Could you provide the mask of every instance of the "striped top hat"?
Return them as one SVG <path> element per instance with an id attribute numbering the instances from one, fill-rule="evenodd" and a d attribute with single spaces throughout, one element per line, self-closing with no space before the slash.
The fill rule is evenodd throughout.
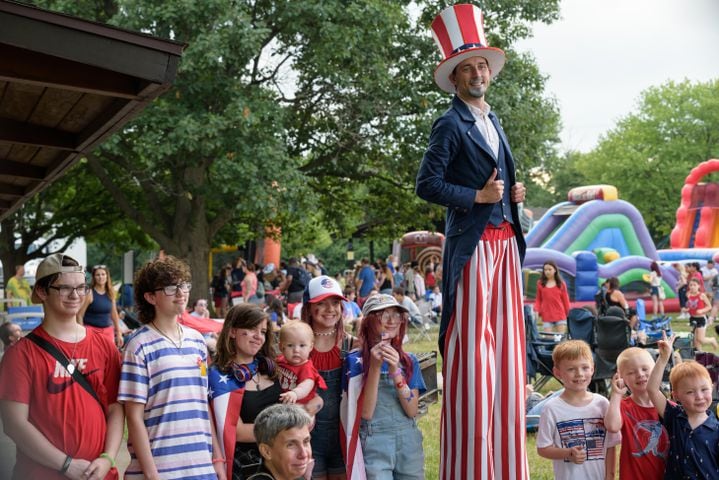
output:
<path id="1" fill-rule="evenodd" d="M 432 34 L 443 58 L 434 73 L 435 82 L 443 90 L 449 93 L 455 93 L 455 87 L 449 78 L 455 67 L 464 60 L 474 56 L 482 56 L 488 60 L 492 79 L 501 71 L 505 62 L 505 53 L 500 49 L 488 46 L 488 42 L 484 33 L 482 12 L 478 7 L 470 4 L 459 4 L 449 7 L 442 11 L 431 23 Z"/>

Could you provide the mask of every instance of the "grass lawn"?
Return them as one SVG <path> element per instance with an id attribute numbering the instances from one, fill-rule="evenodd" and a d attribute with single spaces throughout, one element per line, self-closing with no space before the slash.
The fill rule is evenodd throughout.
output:
<path id="1" fill-rule="evenodd" d="M 439 460 L 440 451 L 439 446 L 440 402 L 430 405 L 428 413 L 418 421 L 424 437 L 425 473 L 427 480 L 438 480 Z M 535 445 L 536 439 L 536 434 L 531 433 L 527 435 L 527 447 L 530 476 L 531 480 L 549 480 L 553 478 L 553 474 L 551 461 L 538 456 Z M 431 332 L 432 341 L 412 342 L 405 345 L 406 351 L 417 352 L 424 352 L 437 350 L 437 340 L 438 330 L 436 325 Z M 672 320 L 672 327 L 675 332 L 685 333 L 690 331 L 687 320 Z M 553 378 L 547 384 L 541 393 L 559 389 L 562 385 Z M 707 336 L 716 337 L 712 325 L 707 330 Z M 438 357 L 437 371 L 441 374 L 441 357 Z"/>

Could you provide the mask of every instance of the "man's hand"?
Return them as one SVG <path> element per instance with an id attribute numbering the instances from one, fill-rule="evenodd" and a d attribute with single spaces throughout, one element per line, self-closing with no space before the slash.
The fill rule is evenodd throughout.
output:
<path id="1" fill-rule="evenodd" d="M 515 203 L 522 203 L 525 199 L 526 193 L 526 189 L 523 183 L 519 182 L 512 186 L 511 191 L 511 201 Z"/>
<path id="2" fill-rule="evenodd" d="M 475 203 L 485 203 L 489 204 L 498 202 L 502 199 L 504 188 L 504 180 L 496 180 L 497 174 L 497 169 L 495 168 L 483 188 L 475 193 Z"/>

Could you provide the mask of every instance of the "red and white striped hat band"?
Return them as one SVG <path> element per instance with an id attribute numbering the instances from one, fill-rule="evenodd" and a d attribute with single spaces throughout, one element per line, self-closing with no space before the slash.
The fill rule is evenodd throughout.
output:
<path id="1" fill-rule="evenodd" d="M 457 65 L 466 59 L 475 56 L 481 56 L 487 58 L 493 79 L 503 67 L 505 62 L 505 54 L 501 49 L 489 47 L 484 33 L 482 12 L 477 6 L 469 4 L 458 4 L 445 9 L 433 20 L 431 27 L 433 36 L 444 59 L 440 63 L 436 69 L 434 75 L 435 81 L 442 90 L 451 93 L 455 93 L 455 88 L 449 77 Z"/>

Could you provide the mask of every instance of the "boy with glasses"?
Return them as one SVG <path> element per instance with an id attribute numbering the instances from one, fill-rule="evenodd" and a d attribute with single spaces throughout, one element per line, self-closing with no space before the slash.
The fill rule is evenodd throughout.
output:
<path id="1" fill-rule="evenodd" d="M 0 365 L 0 407 L 5 432 L 17 445 L 17 459 L 12 479 L 61 479 L 65 478 L 102 479 L 118 479 L 114 460 L 122 439 L 124 420 L 122 408 L 116 401 L 120 369 L 120 357 L 115 345 L 105 337 L 76 323 L 76 316 L 88 291 L 83 267 L 71 257 L 58 253 L 49 256 L 39 264 L 36 275 L 37 280 L 31 296 L 33 303 L 43 303 L 44 313 L 42 324 L 6 352 Z"/>
<path id="2" fill-rule="evenodd" d="M 125 348 L 118 400 L 124 403 L 128 426 L 128 448 L 132 460 L 125 473 L 125 479 L 206 479 L 225 478 L 224 464 L 208 414 L 207 350 L 201 333 L 178 324 L 178 316 L 185 310 L 191 288 L 189 266 L 171 255 L 148 262 L 137 274 L 134 283 L 135 298 L 140 322 L 144 324 L 128 342 Z"/>

